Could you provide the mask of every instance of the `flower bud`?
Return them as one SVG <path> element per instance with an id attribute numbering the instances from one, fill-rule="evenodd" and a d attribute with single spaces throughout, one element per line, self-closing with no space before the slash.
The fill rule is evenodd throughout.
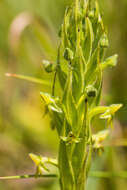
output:
<path id="1" fill-rule="evenodd" d="M 106 48 L 110 45 L 109 44 L 108 38 L 106 34 L 103 34 L 100 40 L 100 46 L 104 48 Z"/>
<path id="2" fill-rule="evenodd" d="M 97 91 L 92 85 L 88 85 L 86 88 L 86 92 L 88 97 L 96 97 L 97 93 Z"/>
<path id="3" fill-rule="evenodd" d="M 64 58 L 68 61 L 74 60 L 73 59 L 73 52 L 70 48 L 66 48 L 64 52 Z"/>
<path id="4" fill-rule="evenodd" d="M 43 60 L 42 63 L 44 68 L 46 72 L 50 73 L 50 72 L 54 71 L 54 67 L 53 63 L 50 62 L 46 60 Z"/>

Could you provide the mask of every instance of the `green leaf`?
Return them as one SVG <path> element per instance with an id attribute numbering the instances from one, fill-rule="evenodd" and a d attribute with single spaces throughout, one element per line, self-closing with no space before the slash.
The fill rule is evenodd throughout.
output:
<path id="1" fill-rule="evenodd" d="M 68 36 L 68 32 L 69 24 L 70 20 L 71 8 L 67 8 L 65 12 L 64 18 L 64 22 L 62 26 L 62 32 L 63 42 L 65 47 L 70 47 L 71 44 L 70 43 Z"/>
<path id="2" fill-rule="evenodd" d="M 86 21 L 86 32 L 85 36 L 86 34 L 84 45 L 84 52 L 83 50 L 84 54 L 85 60 L 88 61 L 91 55 L 92 51 L 92 46 L 94 39 L 94 35 L 93 31 L 92 24 L 89 18 L 87 16 Z"/>
<path id="3" fill-rule="evenodd" d="M 77 103 L 79 99 L 83 92 L 84 88 L 84 74 L 83 63 L 81 59 L 81 57 L 77 57 L 77 58 L 74 63 L 72 70 L 73 70 L 72 77 L 72 92 L 75 102 Z"/>
<path id="4" fill-rule="evenodd" d="M 99 63 L 98 64 L 99 58 L 99 48 L 96 48 L 93 53 L 91 58 L 88 63 L 87 66 L 86 74 L 85 75 L 86 85 L 92 84 L 96 79 L 97 77 L 97 67 Z"/>
<path id="5" fill-rule="evenodd" d="M 61 49 L 61 42 L 58 48 L 57 56 L 56 65 L 56 73 L 58 76 L 59 83 L 61 87 L 62 90 L 64 90 L 67 77 L 66 73 L 62 70 L 61 63 L 61 59 L 60 55 Z"/>
<path id="6" fill-rule="evenodd" d="M 66 118 L 68 122 L 72 128 L 72 132 L 74 130 L 76 130 L 76 124 L 78 119 L 77 116 L 77 112 L 75 103 L 74 99 L 72 95 L 72 72 L 70 67 L 69 69 L 68 78 L 66 84 L 63 95 L 63 108 L 65 115 Z"/>
<path id="7" fill-rule="evenodd" d="M 27 76 L 16 74 L 6 73 L 5 75 L 8 77 L 14 77 L 20 79 L 26 80 L 31 82 L 45 85 L 50 85 L 50 83 L 48 81 L 37 78 L 29 76 Z"/>
<path id="8" fill-rule="evenodd" d="M 62 70 L 60 64 L 57 69 L 59 82 L 62 90 L 64 90 L 67 77 L 66 73 L 63 71 Z"/>
<path id="9" fill-rule="evenodd" d="M 63 128 L 63 123 L 64 119 L 63 114 L 59 114 L 58 112 L 50 112 L 51 120 L 50 125 L 51 123 L 51 128 L 54 129 L 56 128 L 59 136 L 61 135 Z"/>
<path id="10" fill-rule="evenodd" d="M 100 63 L 96 72 L 97 76 L 97 78 L 95 84 L 96 85 L 94 85 L 97 90 L 97 97 L 96 95 L 95 100 L 92 105 L 93 106 L 98 106 L 100 102 L 102 90 L 102 71 L 100 67 Z"/>
<path id="11" fill-rule="evenodd" d="M 81 126 L 83 125 L 84 115 L 85 110 L 86 112 L 85 107 L 85 102 L 86 94 L 84 93 L 80 98 L 77 104 L 77 108 L 78 118 L 79 121 Z"/>
<path id="12" fill-rule="evenodd" d="M 66 144 L 62 139 L 60 142 L 59 157 L 59 163 L 60 177 L 61 175 L 60 180 L 60 182 L 63 190 L 66 189 L 72 189 L 70 188 L 74 187 L 74 175 L 72 167 L 72 163 L 70 161 L 67 149 L 68 149 L 68 145 L 67 147 Z"/>

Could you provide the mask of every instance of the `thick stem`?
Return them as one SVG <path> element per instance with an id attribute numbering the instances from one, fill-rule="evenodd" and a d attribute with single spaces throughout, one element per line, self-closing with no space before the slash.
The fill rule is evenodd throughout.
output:
<path id="1" fill-rule="evenodd" d="M 91 149 L 83 151 L 82 152 L 84 146 L 85 147 L 83 142 L 77 144 L 73 153 L 71 157 L 71 145 L 67 145 L 63 142 L 60 142 L 59 153 L 59 164 L 60 178 L 60 182 L 61 190 L 85 190 L 85 187 L 87 179 L 88 169 L 89 169 L 88 165 L 90 166 L 89 158 Z"/>
<path id="2" fill-rule="evenodd" d="M 60 178 L 60 182 L 61 190 L 76 190 L 75 187 L 75 183 L 74 176 L 72 168 L 72 165 L 68 154 L 69 152 L 69 147 L 67 147 L 65 142 L 61 141 L 60 140 L 59 151 L 59 156 L 58 161 L 59 161 L 58 165 L 59 165 Z"/>

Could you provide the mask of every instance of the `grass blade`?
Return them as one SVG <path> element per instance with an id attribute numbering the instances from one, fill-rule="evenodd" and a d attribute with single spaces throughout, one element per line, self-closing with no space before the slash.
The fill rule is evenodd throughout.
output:
<path id="1" fill-rule="evenodd" d="M 50 85 L 48 81 L 33 77 L 29 76 L 22 75 L 16 74 L 6 73 L 5 75 L 8 77 L 12 77 L 24 80 L 30 81 L 31 82 L 41 84 L 50 86 L 48 85 Z"/>

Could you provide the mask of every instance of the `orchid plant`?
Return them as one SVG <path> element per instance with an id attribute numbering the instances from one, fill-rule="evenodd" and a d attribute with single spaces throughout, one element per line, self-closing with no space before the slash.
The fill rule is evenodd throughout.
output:
<path id="1" fill-rule="evenodd" d="M 107 32 L 104 26 L 101 14 L 100 14 L 98 2 L 97 0 L 74 0 L 71 5 L 65 10 L 64 20 L 59 33 L 59 44 L 56 62 L 52 64 L 48 60 L 43 60 L 43 67 L 47 73 L 53 72 L 54 78 L 52 88 L 52 94 L 41 92 L 42 101 L 44 101 L 46 113 L 50 114 L 52 128 L 56 128 L 59 139 L 59 144 L 58 159 L 53 159 L 33 154 L 29 155 L 34 162 L 37 169 L 35 175 L 27 176 L 25 177 L 56 177 L 56 175 L 44 173 L 49 171 L 48 164 L 53 165 L 58 168 L 59 173 L 60 189 L 63 190 L 85 190 L 87 178 L 88 177 L 92 158 L 92 154 L 95 149 L 99 150 L 103 147 L 102 143 L 109 134 L 109 128 L 98 132 L 97 134 L 93 134 L 92 129 L 92 121 L 95 116 L 99 116 L 100 119 L 106 120 L 107 126 L 112 126 L 113 119 L 115 112 L 121 108 L 122 104 L 114 104 L 110 106 L 101 106 L 100 103 L 103 81 L 103 73 L 106 68 L 116 66 L 117 62 L 117 54 L 105 59 L 105 51 L 109 45 L 108 41 Z M 31 80 L 31 78 L 27 78 L 16 74 L 15 77 Z M 43 81 L 36 79 L 32 79 L 35 82 L 39 82 L 43 84 Z M 55 84 L 57 80 L 57 87 Z"/>

